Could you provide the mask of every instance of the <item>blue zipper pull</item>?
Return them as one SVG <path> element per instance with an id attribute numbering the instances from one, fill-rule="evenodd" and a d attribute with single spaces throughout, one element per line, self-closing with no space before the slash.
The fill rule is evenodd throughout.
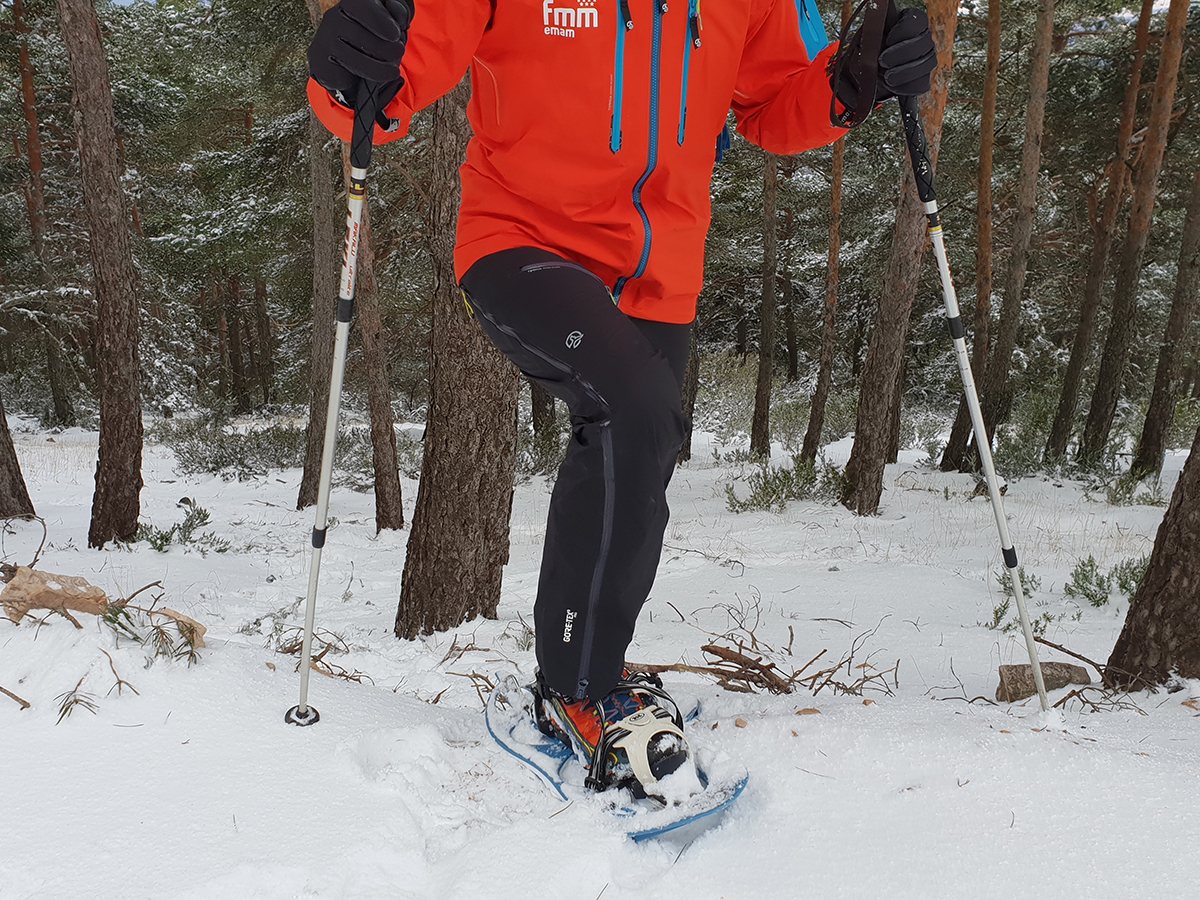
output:
<path id="1" fill-rule="evenodd" d="M 685 45 L 683 62 L 678 139 L 679 146 L 684 143 L 687 110 L 687 98 L 690 63 L 690 56 L 693 48 L 699 48 L 701 44 L 699 33 L 701 26 L 699 10 L 699 0 L 689 0 L 688 17 L 685 27 Z"/>
<path id="2" fill-rule="evenodd" d="M 622 137 L 621 128 L 626 32 L 634 28 L 628 0 L 619 0 L 619 19 L 616 40 L 616 55 L 614 64 L 613 111 L 610 132 L 610 150 L 615 154 L 620 150 Z"/>

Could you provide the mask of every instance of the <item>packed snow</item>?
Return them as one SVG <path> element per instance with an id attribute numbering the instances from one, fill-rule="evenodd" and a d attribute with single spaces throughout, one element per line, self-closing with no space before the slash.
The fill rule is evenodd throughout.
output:
<path id="1" fill-rule="evenodd" d="M 86 578 L 116 599 L 158 581 L 134 601 L 180 611 L 209 629 L 197 662 L 159 657 L 90 616 L 0 620 L 0 685 L 32 704 L 27 710 L 0 694 L 0 898 L 396 898 L 496 900 L 663 898 L 1154 898 L 1195 896 L 1200 825 L 1198 683 L 1180 682 L 1177 690 L 1108 697 L 1093 689 L 1045 716 L 1035 700 L 993 705 L 998 665 L 1028 661 L 1018 631 L 1000 629 L 999 552 L 991 510 L 969 477 L 936 474 L 911 451 L 887 471 L 881 516 L 861 519 L 839 506 L 794 501 L 781 513 L 728 513 L 724 485 L 744 472 L 713 457 L 714 438 L 698 434 L 694 462 L 676 472 L 666 549 L 629 658 L 634 663 L 709 665 L 700 647 L 717 639 L 764 655 L 783 672 L 817 672 L 855 652 L 834 680 L 862 692 L 840 692 L 832 681 L 784 695 L 727 692 L 700 674 L 667 673 L 666 685 L 681 701 L 702 703 L 688 736 L 701 757 L 737 760 L 750 774 L 749 788 L 721 822 L 686 845 L 664 841 L 635 846 L 596 801 L 563 802 L 488 738 L 482 713 L 486 679 L 534 670 L 529 630 L 549 488 L 540 478 L 518 486 L 500 616 L 407 643 L 392 636 L 407 532 L 374 534 L 372 496 L 336 490 L 317 611 L 318 647 L 334 644 L 323 660 L 354 679 L 313 675 L 311 700 L 322 720 L 309 729 L 288 726 L 282 716 L 297 700 L 296 656 L 276 652 L 295 638 L 303 616 L 313 512 L 294 510 L 300 472 L 292 470 L 245 482 L 177 475 L 170 449 L 147 447 L 142 518 L 165 530 L 185 517 L 184 497 L 212 514 L 206 530 L 231 543 L 227 553 L 190 546 L 85 549 L 97 441 L 80 430 L 51 434 L 16 420 L 17 453 L 48 535 L 37 568 Z M 1022 564 L 1042 581 L 1030 602 L 1049 639 L 1102 663 L 1121 629 L 1128 602 L 1121 594 L 1099 609 L 1062 593 L 1073 566 L 1093 554 L 1103 569 L 1149 552 L 1163 508 L 1149 505 L 1110 506 L 1075 483 L 1033 478 L 1012 482 L 1005 499 Z M 43 537 L 38 523 L 18 523 L 3 533 L 3 561 L 28 565 Z M 62 700 L 81 680 L 94 711 L 81 704 L 59 721 Z M 1168 498 L 1184 456 L 1170 456 L 1162 492 Z M 839 463 L 850 452 L 847 440 L 826 450 Z M 409 518 L 416 484 L 404 481 Z M 1073 660 L 1042 646 L 1042 659 Z"/>

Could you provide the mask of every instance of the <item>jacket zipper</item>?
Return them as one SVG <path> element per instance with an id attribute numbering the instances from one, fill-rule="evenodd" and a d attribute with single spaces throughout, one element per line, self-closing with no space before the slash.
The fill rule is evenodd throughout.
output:
<path id="1" fill-rule="evenodd" d="M 669 8 L 665 0 L 655 0 L 650 81 L 650 103 L 648 156 L 646 168 L 633 189 L 633 203 L 642 220 L 645 234 L 643 247 L 638 266 L 632 275 L 619 278 L 614 287 L 613 293 L 614 301 L 619 305 L 621 294 L 626 283 L 631 279 L 643 276 L 650 256 L 652 241 L 651 223 L 642 203 L 642 191 L 646 182 L 657 166 L 659 130 L 662 20 Z"/>
<path id="2" fill-rule="evenodd" d="M 623 99 L 623 85 L 626 32 L 634 28 L 628 0 L 619 0 L 619 10 L 614 69 L 614 85 L 613 108 L 610 135 L 610 149 L 614 154 L 621 149 L 621 123 Z"/>
<path id="3" fill-rule="evenodd" d="M 699 49 L 701 45 L 700 32 L 702 28 L 699 6 L 699 0 L 689 0 L 688 17 L 685 28 L 685 50 L 684 50 L 678 144 L 682 146 L 684 142 L 687 110 L 687 99 L 690 56 L 693 48 Z"/>

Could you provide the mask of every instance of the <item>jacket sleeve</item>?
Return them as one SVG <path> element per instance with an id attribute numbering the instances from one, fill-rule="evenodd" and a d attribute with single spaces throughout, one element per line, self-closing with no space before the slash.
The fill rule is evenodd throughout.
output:
<path id="1" fill-rule="evenodd" d="M 495 0 L 418 0 L 404 56 L 400 68 L 405 84 L 384 111 L 401 125 L 389 133 L 376 126 L 373 141 L 377 145 L 403 137 L 407 132 L 414 114 L 430 105 L 454 88 L 462 79 L 491 19 Z M 323 88 L 310 78 L 307 85 L 307 93 L 310 104 L 321 122 L 336 136 L 348 142 L 351 138 L 354 113 L 333 99 Z"/>
<path id="2" fill-rule="evenodd" d="M 837 43 L 830 44 L 810 62 L 802 40 L 795 0 L 757 0 L 737 76 L 732 104 L 740 134 L 769 152 L 791 155 L 831 143 L 846 133 L 846 129 L 830 125 L 830 103 L 832 95 L 827 72 L 828 62 L 837 49 Z"/>

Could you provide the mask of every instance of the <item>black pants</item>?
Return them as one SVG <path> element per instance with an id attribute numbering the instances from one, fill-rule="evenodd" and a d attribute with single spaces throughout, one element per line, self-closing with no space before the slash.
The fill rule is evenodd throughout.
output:
<path id="1" fill-rule="evenodd" d="M 484 330 L 499 349 L 524 372 L 569 406 L 573 435 L 552 494 L 534 617 L 538 665 L 549 685 L 566 697 L 598 699 L 610 691 L 621 676 L 625 651 L 632 638 L 637 617 L 653 583 L 668 517 L 665 494 L 685 432 L 680 391 L 689 350 L 690 326 L 638 320 L 619 312 L 602 280 L 584 268 L 542 249 L 518 248 L 489 255 L 472 266 L 461 282 Z"/>

